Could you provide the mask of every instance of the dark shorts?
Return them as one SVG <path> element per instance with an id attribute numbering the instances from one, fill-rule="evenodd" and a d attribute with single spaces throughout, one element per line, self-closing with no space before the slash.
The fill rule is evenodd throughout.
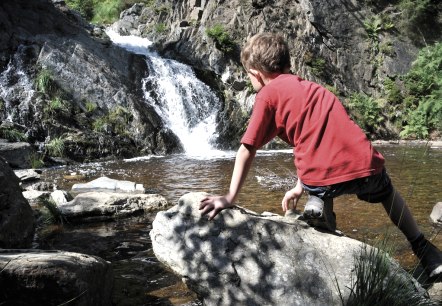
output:
<path id="1" fill-rule="evenodd" d="M 344 194 L 356 194 L 359 199 L 371 203 L 377 203 L 381 202 L 389 197 L 393 190 L 393 187 L 390 179 L 384 167 L 382 172 L 374 175 L 332 185 L 328 186 L 312 186 L 303 184 L 304 190 L 310 194 L 322 198 L 334 198 Z"/>

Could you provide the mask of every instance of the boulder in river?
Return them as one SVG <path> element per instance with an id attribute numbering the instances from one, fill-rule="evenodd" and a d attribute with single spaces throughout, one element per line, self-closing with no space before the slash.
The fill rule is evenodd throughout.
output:
<path id="1" fill-rule="evenodd" d="M 77 222 L 100 221 L 130 216 L 138 213 L 142 213 L 161 209 L 167 207 L 168 203 L 166 199 L 162 196 L 157 194 L 135 194 L 121 193 L 99 192 L 86 192 L 78 195 L 71 201 L 64 203 L 59 203 L 58 207 L 61 213 L 66 219 Z"/>
<path id="2" fill-rule="evenodd" d="M 33 238 L 35 227 L 35 223 L 32 210 L 27 200 L 23 197 L 21 189 L 19 185 L 19 180 L 5 160 L 0 157 L 0 248 L 20 248 L 29 247 Z"/>
<path id="3" fill-rule="evenodd" d="M 9 305 L 66 305 L 110 305 L 113 283 L 113 273 L 110 263 L 98 257 L 76 253 L 59 251 L 23 250 L 0 250 L 0 287 L 0 302 Z"/>
<path id="4" fill-rule="evenodd" d="M 126 192 L 133 193 L 144 193 L 145 190 L 142 184 L 137 184 L 133 182 L 129 181 L 117 180 L 106 177 L 100 177 L 96 179 L 87 183 L 80 183 L 72 185 L 72 191 L 75 192 L 103 191 L 112 192 L 118 192 L 122 193 Z"/>
<path id="5" fill-rule="evenodd" d="M 378 250 L 359 241 L 347 237 L 319 231 L 296 219 L 274 215 L 260 215 L 240 207 L 224 210 L 210 222 L 199 214 L 199 203 L 206 193 L 190 193 L 181 197 L 178 204 L 166 211 L 162 211 L 157 214 L 150 233 L 154 253 L 159 260 L 182 278 L 189 288 L 195 292 L 205 305 L 341 305 L 348 300 L 354 285 L 355 278 L 354 269 L 359 254 L 370 254 L 371 250 Z M 377 253 L 385 255 L 388 274 L 381 278 L 388 284 L 392 275 L 399 278 L 402 285 L 425 298 L 425 292 L 415 280 L 392 259 L 384 253 Z"/>
<path id="6" fill-rule="evenodd" d="M 442 226 L 442 202 L 438 202 L 433 208 L 431 214 L 430 213 L 430 218 L 433 224 L 438 226 Z"/>

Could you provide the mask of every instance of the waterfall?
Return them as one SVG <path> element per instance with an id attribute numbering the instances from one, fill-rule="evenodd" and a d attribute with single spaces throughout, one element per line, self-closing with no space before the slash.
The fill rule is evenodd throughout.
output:
<path id="1" fill-rule="evenodd" d="M 6 109 L 6 120 L 12 122 L 16 120 L 19 115 L 18 105 L 24 107 L 28 107 L 28 106 L 35 95 L 35 91 L 33 88 L 33 83 L 26 70 L 26 65 L 24 61 L 26 51 L 26 47 L 22 46 L 19 46 L 16 53 L 11 58 L 5 70 L 0 73 L 0 103 L 4 103 L 3 107 Z"/>
<path id="2" fill-rule="evenodd" d="M 217 140 L 216 125 L 216 116 L 220 107 L 220 101 L 207 85 L 197 79 L 191 67 L 170 59 L 163 58 L 149 48 L 152 43 L 147 39 L 135 36 L 122 36 L 109 28 L 106 32 L 114 44 L 118 45 L 133 53 L 145 55 L 149 71 L 149 75 L 143 80 L 143 88 L 146 102 L 153 106 L 165 123 L 179 138 L 187 155 L 197 157 L 204 157 L 218 155 L 222 152 L 215 150 L 212 145 Z"/>

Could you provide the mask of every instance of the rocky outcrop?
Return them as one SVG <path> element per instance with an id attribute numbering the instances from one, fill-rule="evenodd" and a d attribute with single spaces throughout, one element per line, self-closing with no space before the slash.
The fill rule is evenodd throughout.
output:
<path id="1" fill-rule="evenodd" d="M 48 0 L 27 1 L 26 0 L 0 2 L 0 18 L 2 22 L 2 32 L 0 36 L 0 120 L 11 120 L 17 124 L 27 127 L 25 132 L 30 142 L 47 143 L 56 138 L 64 138 L 64 156 L 79 161 L 109 156 L 132 156 L 151 153 L 162 154 L 180 151 L 181 147 L 179 140 L 165 125 L 154 109 L 144 102 L 141 81 L 146 75 L 146 62 L 143 56 L 133 54 L 111 43 L 102 28 L 87 24 L 77 15 L 61 4 L 57 8 Z M 45 85 L 35 85 L 39 79 L 46 81 Z"/>
<path id="2" fill-rule="evenodd" d="M 191 193 L 183 196 L 177 205 L 166 211 L 159 212 L 155 219 L 150 233 L 153 249 L 157 258 L 182 278 L 191 289 L 195 291 L 205 305 L 340 305 L 348 299 L 355 282 L 354 268 L 356 259 L 362 250 L 371 248 L 358 241 L 342 236 L 321 232 L 296 219 L 267 214 L 259 215 L 238 207 L 222 211 L 214 220 L 210 221 L 200 215 L 198 208 L 204 193 Z M 424 292 L 393 259 L 387 259 L 393 275 L 401 277 L 403 286 L 410 286 Z"/>
<path id="3" fill-rule="evenodd" d="M 59 203 L 58 208 L 61 214 L 68 220 L 77 222 L 81 222 L 111 220 L 117 218 L 125 217 L 140 213 L 163 209 L 167 207 L 167 200 L 162 196 L 155 194 L 131 194 L 123 193 L 101 192 L 86 192 L 78 195 L 71 201 L 64 203 Z"/>
<path id="4" fill-rule="evenodd" d="M 113 282 L 113 274 L 110 263 L 98 257 L 70 252 L 56 251 L 24 250 L 22 252 L 15 250 L 0 250 L 0 265 L 1 269 L 0 278 L 0 300 L 3 304 L 12 305 L 60 305 L 66 303 L 76 305 L 111 305 L 111 301 Z"/>
<path id="5" fill-rule="evenodd" d="M 12 170 L 3 158 L 0 157 L 0 248 L 22 248 L 29 247 L 32 241 L 35 229 L 35 223 L 32 210 L 27 200 L 23 197 L 21 189 L 19 185 L 19 180 Z"/>
<path id="6" fill-rule="evenodd" d="M 3 139 L 0 139 L 0 156 L 4 158 L 8 162 L 11 167 L 25 169 L 30 167 L 31 165 L 30 161 L 32 156 L 35 152 L 31 145 L 25 142 L 9 142 Z"/>

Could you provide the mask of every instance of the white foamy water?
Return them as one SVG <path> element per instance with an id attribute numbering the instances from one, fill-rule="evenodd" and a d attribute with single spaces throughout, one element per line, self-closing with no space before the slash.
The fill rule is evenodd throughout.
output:
<path id="1" fill-rule="evenodd" d="M 18 112 L 17 108 L 14 108 L 12 104 L 17 102 L 23 105 L 28 105 L 33 98 L 35 93 L 33 86 L 33 83 L 28 75 L 25 71 L 25 64 L 23 63 L 24 51 L 24 46 L 19 46 L 17 51 L 11 59 L 6 68 L 0 75 L 0 99 L 5 102 L 6 118 L 9 121 L 14 121 L 14 117 L 16 117 Z M 17 96 L 18 92 L 21 95 Z"/>
<path id="2" fill-rule="evenodd" d="M 114 43 L 136 54 L 145 55 L 148 67 L 148 75 L 143 81 L 143 86 L 146 102 L 153 106 L 165 123 L 179 138 L 187 155 L 196 158 L 213 158 L 222 156 L 227 153 L 217 150 L 212 147 L 218 136 L 216 132 L 216 118 L 220 105 L 220 101 L 208 86 L 199 80 L 195 75 L 191 67 L 170 59 L 164 59 L 155 52 L 149 49 L 152 43 L 147 39 L 135 36 L 122 36 L 108 28 L 107 33 Z"/>

